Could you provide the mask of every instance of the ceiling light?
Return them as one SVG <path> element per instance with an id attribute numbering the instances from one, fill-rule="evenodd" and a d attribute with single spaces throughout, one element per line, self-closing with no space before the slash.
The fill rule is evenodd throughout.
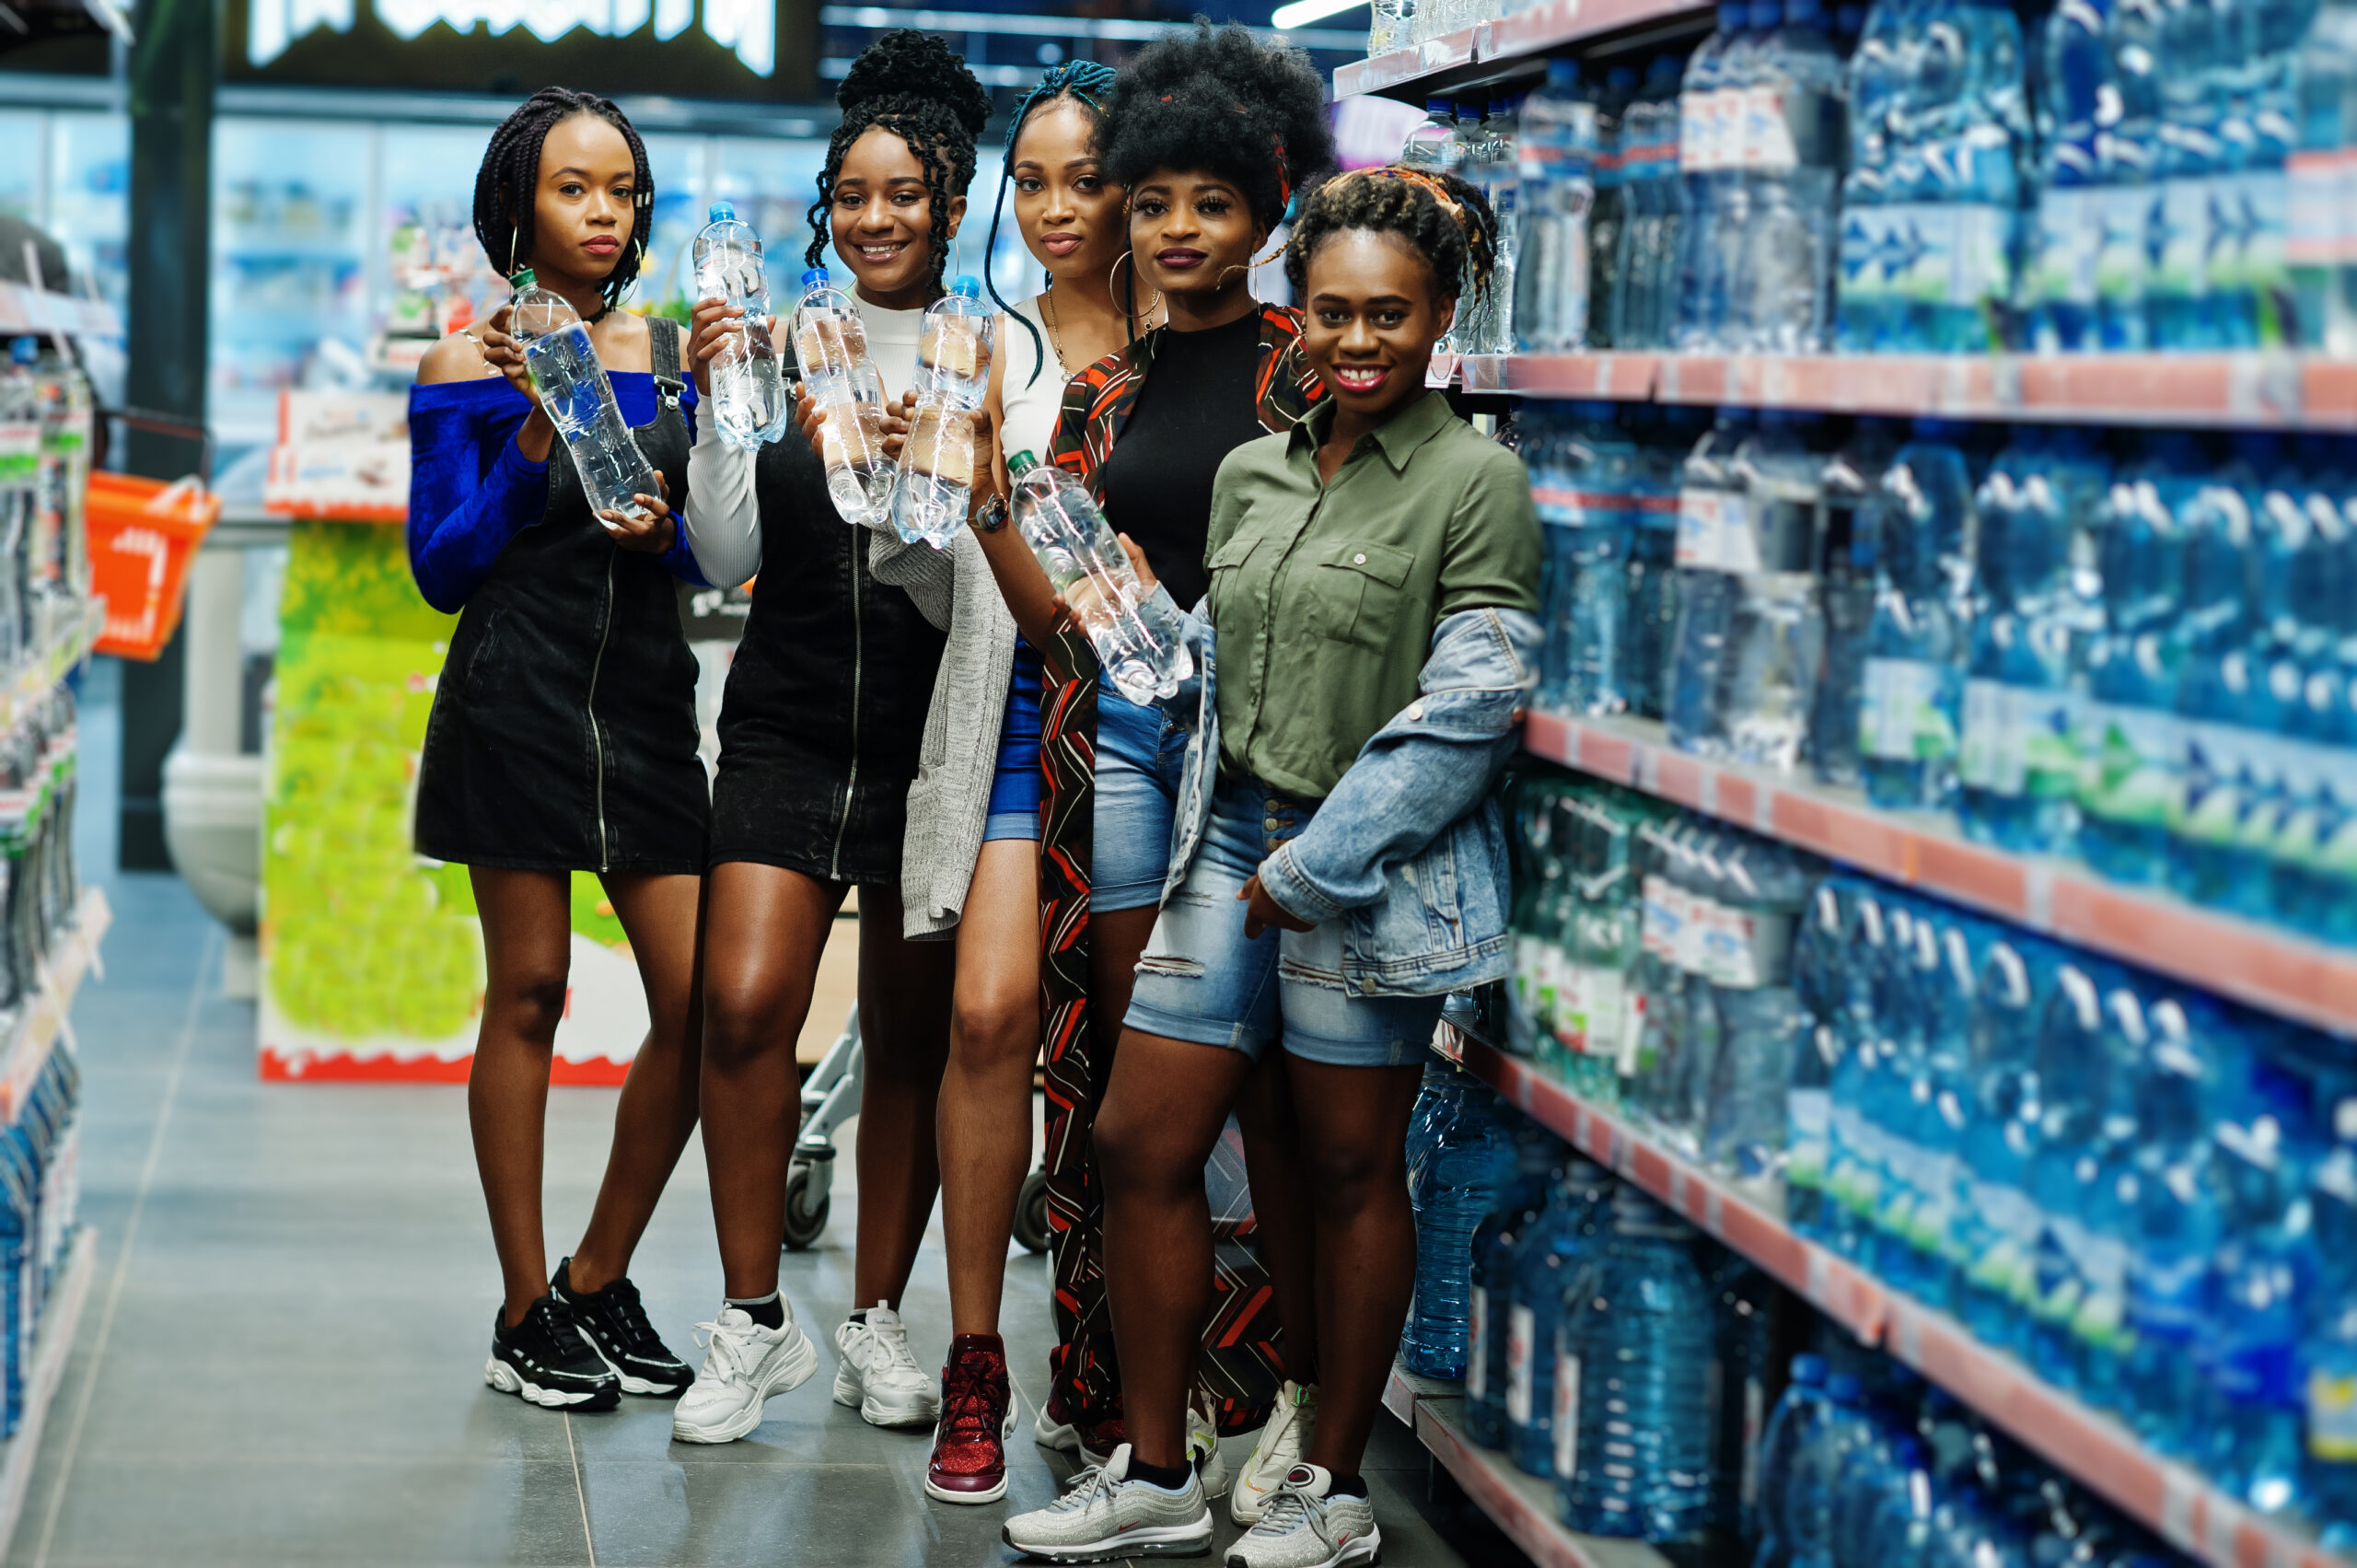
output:
<path id="1" fill-rule="evenodd" d="M 1271 17 L 1271 27 L 1281 31 L 1289 30 L 1358 8 L 1367 0 L 1293 0 L 1278 8 Z"/>

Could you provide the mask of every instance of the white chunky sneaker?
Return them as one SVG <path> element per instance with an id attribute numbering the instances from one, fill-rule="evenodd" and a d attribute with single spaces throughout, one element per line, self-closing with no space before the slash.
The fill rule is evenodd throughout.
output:
<path id="1" fill-rule="evenodd" d="M 1302 1386 L 1287 1378 L 1229 1495 L 1229 1511 L 1235 1523 L 1248 1527 L 1260 1523 L 1290 1470 L 1302 1460 L 1317 1419 L 1318 1390 L 1317 1385 Z M 1240 1435 L 1230 1442 L 1240 1444 Z"/>
<path id="2" fill-rule="evenodd" d="M 1334 1568 L 1379 1562 L 1381 1539 L 1368 1498 L 1329 1494 L 1331 1474 L 1323 1468 L 1305 1463 L 1293 1467 L 1270 1504 L 1262 1519 L 1229 1549 L 1225 1568 Z"/>
<path id="3" fill-rule="evenodd" d="M 714 1321 L 695 1325 L 697 1342 L 707 1350 L 704 1361 L 674 1411 L 673 1436 L 677 1442 L 715 1444 L 744 1438 L 761 1423 L 765 1400 L 800 1387 L 817 1369 L 817 1351 L 796 1323 L 790 1304 L 785 1304 L 783 1327 L 773 1330 L 757 1323 L 741 1307 L 726 1307 Z"/>
<path id="4" fill-rule="evenodd" d="M 1213 1537 L 1213 1517 L 1200 1480 L 1190 1473 L 1185 1489 L 1174 1492 L 1126 1478 L 1132 1448 L 1125 1443 L 1118 1446 L 1104 1466 L 1086 1468 L 1074 1476 L 1065 1493 L 1047 1507 L 1014 1516 L 1002 1527 L 1003 1541 L 1018 1551 L 1051 1563 L 1088 1563 L 1156 1556 L 1198 1556 L 1209 1552 Z"/>
<path id="5" fill-rule="evenodd" d="M 1055 1420 L 1051 1413 L 1049 1404 L 1044 1401 L 1038 1408 L 1034 1423 L 1034 1438 L 1037 1445 L 1056 1451 L 1078 1452 L 1081 1446 L 1080 1434 L 1075 1426 Z"/>
<path id="6" fill-rule="evenodd" d="M 833 1336 L 840 1358 L 832 1395 L 837 1403 L 856 1408 L 868 1423 L 884 1427 L 931 1426 L 941 1415 L 941 1400 L 935 1381 L 910 1352 L 906 1325 L 893 1310 L 880 1302 L 867 1311 L 865 1321 L 847 1318 Z"/>
<path id="7" fill-rule="evenodd" d="M 1233 1461 L 1240 1445 L 1240 1438 L 1223 1446 L 1214 1422 L 1202 1408 L 1203 1400 L 1200 1395 L 1190 1403 L 1188 1414 L 1188 1460 L 1196 1470 L 1207 1497 L 1216 1497 L 1226 1492 L 1232 1476 Z"/>

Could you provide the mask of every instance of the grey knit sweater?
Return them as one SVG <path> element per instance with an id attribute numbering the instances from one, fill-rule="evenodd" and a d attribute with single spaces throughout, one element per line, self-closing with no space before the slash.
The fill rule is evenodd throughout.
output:
<path id="1" fill-rule="evenodd" d="M 878 581 L 901 587 L 927 620 L 948 633 L 928 713 L 916 777 L 909 788 L 901 878 L 905 935 L 911 938 L 949 936 L 957 927 L 981 844 L 1013 666 L 1016 627 L 979 544 L 970 531 L 960 531 L 947 550 L 904 542 L 888 522 L 872 531 L 870 564 Z"/>

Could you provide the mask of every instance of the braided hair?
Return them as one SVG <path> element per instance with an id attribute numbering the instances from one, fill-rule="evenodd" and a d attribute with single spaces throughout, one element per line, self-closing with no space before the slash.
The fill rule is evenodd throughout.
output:
<path id="1" fill-rule="evenodd" d="M 921 164 L 930 197 L 929 250 L 933 292 L 939 294 L 947 263 L 950 200 L 967 191 L 976 168 L 976 139 L 990 115 L 991 99 L 959 56 L 932 34 L 903 29 L 882 34 L 855 59 L 835 95 L 843 117 L 831 136 L 808 221 L 814 236 L 805 254 L 807 266 L 823 266 L 834 186 L 847 151 L 868 129 L 881 127 L 900 137 Z"/>
<path id="2" fill-rule="evenodd" d="M 625 243 L 599 291 L 606 309 L 611 310 L 633 284 L 643 262 L 656 188 L 643 141 L 626 116 L 610 99 L 589 93 L 552 86 L 539 90 L 505 118 L 492 134 L 477 175 L 473 211 L 474 232 L 491 263 L 506 276 L 528 261 L 534 247 L 534 211 L 543 143 L 552 126 L 580 114 L 600 119 L 618 130 L 630 149 L 633 167 L 633 244 Z"/>
<path id="3" fill-rule="evenodd" d="M 1232 183 L 1242 192 L 1255 221 L 1269 231 L 1283 224 L 1295 193 L 1334 164 L 1334 139 L 1328 121 L 1325 85 L 1305 53 L 1297 49 L 1262 44 L 1239 25 L 1214 29 L 1200 17 L 1192 31 L 1170 34 L 1141 50 L 1121 71 L 1109 105 L 1110 136 L 1104 156 L 1108 179 L 1132 189 L 1157 169 L 1202 170 Z"/>
<path id="4" fill-rule="evenodd" d="M 1285 274 L 1298 296 L 1306 292 L 1306 266 L 1319 246 L 1341 231 L 1364 230 L 1400 236 L 1422 256 L 1430 270 L 1434 304 L 1453 302 L 1469 285 L 1477 299 L 1486 295 L 1492 281 L 1498 245 L 1498 223 L 1481 192 L 1458 176 L 1437 170 L 1389 165 L 1351 171 L 1326 181 L 1306 197 L 1285 248 Z"/>
<path id="5" fill-rule="evenodd" d="M 1002 166 L 1002 174 L 984 250 L 984 280 L 991 297 L 1007 314 L 1021 324 L 1033 342 L 1035 352 L 1029 385 L 1035 383 L 1044 365 L 1046 350 L 1037 328 L 1000 295 L 987 261 L 993 256 L 1007 188 L 1011 182 L 1015 150 L 1022 130 L 1034 110 L 1063 99 L 1079 104 L 1093 122 L 1097 138 L 1102 139 L 1107 118 L 1105 106 L 1117 78 L 1113 68 L 1096 61 L 1074 60 L 1060 64 L 1044 74 L 1042 80 L 1016 101 L 1010 115 Z"/>

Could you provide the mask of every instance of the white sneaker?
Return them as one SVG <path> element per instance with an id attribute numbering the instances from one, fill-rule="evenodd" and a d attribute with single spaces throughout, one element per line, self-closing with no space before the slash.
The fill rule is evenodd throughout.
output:
<path id="1" fill-rule="evenodd" d="M 1185 1489 L 1174 1493 L 1126 1477 L 1132 1449 L 1125 1442 L 1117 1447 L 1105 1466 L 1086 1468 L 1074 1476 L 1063 1494 L 1049 1506 L 1008 1518 L 1001 1532 L 1004 1542 L 1019 1551 L 1052 1563 L 1090 1563 L 1156 1556 L 1202 1556 L 1210 1551 L 1214 1525 L 1203 1489 L 1190 1472 Z"/>
<path id="2" fill-rule="evenodd" d="M 1051 1415 L 1048 1404 L 1044 1400 L 1038 1408 L 1034 1423 L 1034 1436 L 1036 1445 L 1055 1451 L 1078 1452 L 1081 1446 L 1080 1434 L 1075 1426 L 1054 1420 Z"/>
<path id="3" fill-rule="evenodd" d="M 942 1407 L 937 1386 L 909 1350 L 906 1326 L 894 1311 L 880 1303 L 867 1310 L 865 1321 L 847 1318 L 833 1336 L 840 1359 L 832 1395 L 837 1403 L 856 1408 L 867 1423 L 882 1427 L 931 1426 L 938 1420 Z"/>
<path id="4" fill-rule="evenodd" d="M 1318 1391 L 1316 1384 L 1306 1387 L 1286 1379 L 1248 1458 L 1238 1474 L 1229 1498 L 1231 1518 L 1239 1525 L 1249 1527 L 1260 1523 L 1291 1469 L 1302 1460 L 1317 1419 Z"/>
<path id="5" fill-rule="evenodd" d="M 1225 1559 L 1226 1568 L 1335 1568 L 1379 1562 L 1381 1539 L 1368 1498 L 1329 1494 L 1331 1476 L 1324 1468 L 1302 1463 L 1289 1471 L 1260 1523 L 1232 1545 Z"/>
<path id="6" fill-rule="evenodd" d="M 697 1342 L 707 1350 L 704 1361 L 674 1411 L 673 1438 L 679 1442 L 718 1444 L 743 1438 L 761 1423 L 765 1400 L 800 1387 L 817 1370 L 817 1352 L 796 1322 L 790 1304 L 780 1297 L 785 1312 L 782 1328 L 773 1330 L 757 1323 L 741 1307 L 725 1307 L 715 1321 L 695 1324 Z"/>
<path id="7" fill-rule="evenodd" d="M 1188 1459 L 1197 1471 L 1206 1496 L 1217 1497 L 1227 1490 L 1233 1469 L 1232 1461 L 1241 1439 L 1223 1446 L 1214 1421 L 1202 1410 L 1201 1398 L 1190 1400 L 1188 1413 Z"/>

